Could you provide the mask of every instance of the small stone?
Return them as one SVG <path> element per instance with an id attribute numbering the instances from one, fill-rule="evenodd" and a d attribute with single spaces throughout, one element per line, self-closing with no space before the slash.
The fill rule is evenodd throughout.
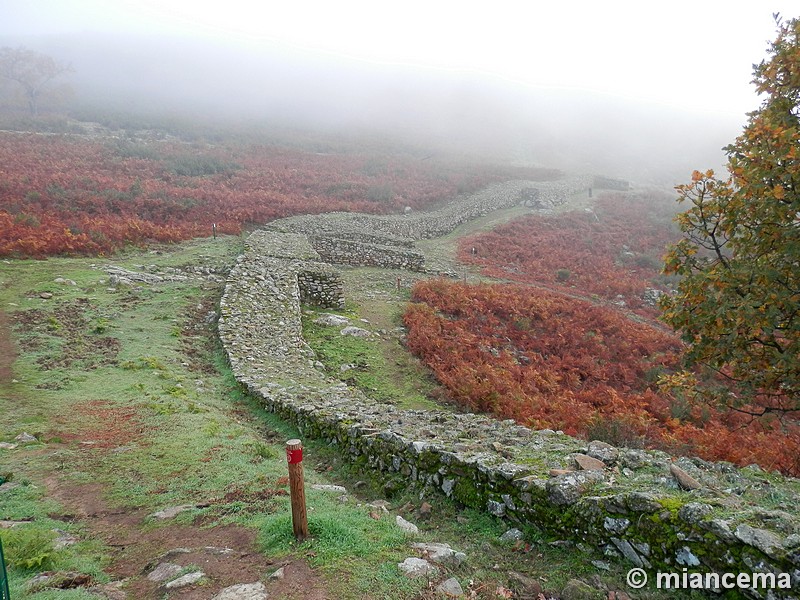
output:
<path id="1" fill-rule="evenodd" d="M 781 538 L 776 534 L 770 531 L 762 529 L 754 528 L 746 524 L 741 524 L 736 528 L 735 533 L 736 537 L 744 543 L 751 546 L 755 547 L 770 556 L 775 557 L 778 551 L 782 550 L 782 545 Z"/>
<path id="2" fill-rule="evenodd" d="M 266 600 L 268 596 L 266 589 L 263 583 L 259 582 L 254 583 L 238 584 L 225 588 L 212 598 L 212 600 Z"/>
<path id="3" fill-rule="evenodd" d="M 509 579 L 513 586 L 518 589 L 525 597 L 538 598 L 542 591 L 541 585 L 539 581 L 520 573 L 512 571 L 508 573 Z"/>
<path id="4" fill-rule="evenodd" d="M 127 592 L 123 589 L 127 582 L 127 579 L 126 579 L 116 581 L 90 587 L 86 590 L 91 594 L 95 594 L 107 600 L 128 600 Z"/>
<path id="5" fill-rule="evenodd" d="M 9 450 L 13 450 L 17 448 L 19 446 L 16 444 L 14 444 L 6 442 L 0 442 L 0 449 Z"/>
<path id="6" fill-rule="evenodd" d="M 609 563 L 605 561 L 596 560 L 592 560 L 591 563 L 593 565 L 597 568 L 602 570 L 609 571 L 610 571 L 611 567 L 610 563 Z"/>
<path id="7" fill-rule="evenodd" d="M 321 491 L 341 493 L 346 493 L 347 491 L 345 487 L 340 485 L 318 484 L 312 484 L 312 489 Z"/>
<path id="8" fill-rule="evenodd" d="M 562 591 L 560 596 L 561 600 L 595 600 L 598 594 L 596 590 L 582 581 L 573 579 L 569 581 Z"/>
<path id="9" fill-rule="evenodd" d="M 419 550 L 431 561 L 435 563 L 442 564 L 453 567 L 458 566 L 466 560 L 466 555 L 462 552 L 455 551 L 447 543 L 413 543 L 412 548 Z"/>
<path id="10" fill-rule="evenodd" d="M 611 540 L 616 548 L 622 555 L 636 566 L 639 567 L 643 567 L 647 566 L 641 557 L 637 553 L 628 540 L 612 537 Z"/>
<path id="11" fill-rule="evenodd" d="M 498 517 L 503 517 L 506 513 L 506 504 L 492 500 L 487 500 L 487 511 L 491 514 Z"/>
<path id="12" fill-rule="evenodd" d="M 205 577 L 205 573 L 201 571 L 197 571 L 188 573 L 164 585 L 165 589 L 175 589 L 185 587 L 196 583 Z"/>
<path id="13" fill-rule="evenodd" d="M 228 547 L 204 546 L 203 551 L 209 554 L 220 556 L 225 556 L 233 554 L 236 551 L 233 549 Z"/>
<path id="14" fill-rule="evenodd" d="M 24 432 L 15 437 L 15 441 L 22 443 L 30 443 L 38 441 L 36 437 L 26 432 Z"/>
<path id="15" fill-rule="evenodd" d="M 499 538 L 501 542 L 514 542 L 519 541 L 523 539 L 524 535 L 522 531 L 516 528 L 513 528 L 508 530 L 504 533 Z"/>
<path id="16" fill-rule="evenodd" d="M 700 566 L 700 561 L 697 556 L 695 556 L 687 546 L 683 546 L 676 554 L 676 562 L 681 565 L 684 565 L 689 567 L 696 566 Z"/>
<path id="17" fill-rule="evenodd" d="M 670 464 L 670 472 L 675 478 L 681 487 L 687 490 L 692 490 L 701 489 L 702 485 L 694 478 L 681 468 L 674 464 Z"/>
<path id="18" fill-rule="evenodd" d="M 406 558 L 403 562 L 398 563 L 398 567 L 407 577 L 412 578 L 428 576 L 434 576 L 438 571 L 438 569 L 426 560 L 414 557 Z"/>
<path id="19" fill-rule="evenodd" d="M 183 567 L 177 564 L 168 562 L 161 562 L 154 568 L 152 572 L 147 575 L 148 581 L 161 582 L 166 581 L 178 575 L 182 571 Z"/>
<path id="20" fill-rule="evenodd" d="M 69 533 L 59 529 L 52 530 L 59 535 L 54 542 L 54 549 L 59 550 L 75 544 L 80 540 L 77 537 L 70 534 Z"/>
<path id="21" fill-rule="evenodd" d="M 271 579 L 280 580 L 284 579 L 285 575 L 285 567 L 280 567 L 280 568 L 273 572 L 269 577 Z"/>
<path id="22" fill-rule="evenodd" d="M 550 469 L 549 471 L 549 475 L 555 477 L 571 473 L 574 473 L 575 471 L 571 469 Z"/>
<path id="23" fill-rule="evenodd" d="M 427 502 L 423 502 L 419 509 L 418 514 L 420 519 L 425 520 L 430 519 L 432 512 L 432 505 Z"/>
<path id="24" fill-rule="evenodd" d="M 333 327 L 344 326 L 349 325 L 350 321 L 345 317 L 329 313 L 322 315 L 313 321 L 315 324 L 324 326 Z"/>
<path id="25" fill-rule="evenodd" d="M 603 480 L 603 472 L 596 470 L 590 470 L 565 474 L 556 478 L 547 481 L 546 488 L 550 501 L 557 505 L 561 506 L 574 504 L 591 483 L 597 482 Z"/>
<path id="26" fill-rule="evenodd" d="M 170 507 L 149 515 L 150 518 L 161 519 L 161 520 L 173 518 L 179 514 L 196 508 L 196 505 L 182 505 L 178 506 Z"/>
<path id="27" fill-rule="evenodd" d="M 607 443 L 593 439 L 588 446 L 587 453 L 589 456 L 600 460 L 607 464 L 610 463 L 614 463 L 617 459 L 619 455 L 619 450 L 615 447 Z"/>
<path id="28" fill-rule="evenodd" d="M 462 587 L 456 578 L 449 578 L 436 587 L 436 592 L 442 594 L 447 597 L 462 597 L 464 594 Z"/>
<path id="29" fill-rule="evenodd" d="M 405 532 L 411 534 L 418 534 L 419 530 L 417 526 L 404 519 L 402 516 L 398 515 L 396 517 L 396 523 L 399 528 Z"/>
<path id="30" fill-rule="evenodd" d="M 371 332 L 362 328 L 357 327 L 353 326 L 349 326 L 344 328 L 339 333 L 344 336 L 351 336 L 361 338 L 366 338 L 371 336 L 373 334 Z"/>
<path id="31" fill-rule="evenodd" d="M 574 460 L 582 470 L 590 471 L 593 470 L 603 470 L 607 467 L 604 462 L 600 460 L 584 454 L 577 453 L 573 455 Z"/>
<path id="32" fill-rule="evenodd" d="M 53 294 L 49 292 L 43 292 L 39 294 L 39 297 L 42 299 L 49 299 L 53 298 Z"/>
<path id="33" fill-rule="evenodd" d="M 605 517 L 604 522 L 604 529 L 612 533 L 617 534 L 621 534 L 628 528 L 630 524 L 630 520 L 626 518 L 617 518 Z"/>
<path id="34" fill-rule="evenodd" d="M 6 482 L 1 484 L 0 485 L 0 493 L 3 493 L 8 492 L 20 486 L 18 485 L 21 485 L 15 482 Z"/>
<path id="35" fill-rule="evenodd" d="M 686 504 L 679 509 L 678 513 L 678 517 L 688 524 L 694 525 L 699 523 L 708 515 L 713 511 L 712 507 L 703 503 L 692 502 Z"/>

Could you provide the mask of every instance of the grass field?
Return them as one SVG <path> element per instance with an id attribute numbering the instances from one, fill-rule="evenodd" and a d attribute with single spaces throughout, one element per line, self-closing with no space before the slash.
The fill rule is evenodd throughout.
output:
<path id="1" fill-rule="evenodd" d="M 473 598 L 492 598 L 523 586 L 509 573 L 522 573 L 557 591 L 572 577 L 599 577 L 596 567 L 572 548 L 553 547 L 535 531 L 527 531 L 525 541 L 512 545 L 498 540 L 508 527 L 486 515 L 460 510 L 450 502 L 410 488 L 390 496 L 373 474 L 353 471 L 334 448 L 306 439 L 306 483 L 346 485 L 347 495 L 307 488 L 311 540 L 298 545 L 292 539 L 283 443 L 299 434 L 249 399 L 232 379 L 216 337 L 214 317 L 222 286 L 220 273 L 241 250 L 241 238 L 224 237 L 125 253 L 111 258 L 0 262 L 0 309 L 4 360 L 0 364 L 0 441 L 17 447 L 0 449 L 0 476 L 13 486 L 0 494 L 0 519 L 19 523 L 0 530 L 10 563 L 10 580 L 13 599 L 97 598 L 86 587 L 35 591 L 30 582 L 41 571 L 86 575 L 94 586 L 122 580 L 129 598 L 209 597 L 232 577 L 265 581 L 276 598 L 433 598 L 432 587 L 453 575 Z M 328 363 L 363 361 L 368 378 L 358 384 L 377 393 L 379 400 L 420 407 L 431 405 L 432 381 L 419 382 L 424 372 L 390 335 L 370 344 L 330 345 Z M 229 545 L 247 558 L 190 588 L 168 592 L 145 579 L 146 566 L 175 547 Z M 407 579 L 396 564 L 415 553 L 409 547 L 410 538 L 394 525 L 396 513 L 419 525 L 421 532 L 413 540 L 449 543 L 469 557 L 464 566 L 442 569 L 435 579 Z M 403 289 L 387 303 L 358 294 L 351 314 L 367 317 L 375 328 L 396 325 L 399 303 L 408 292 Z M 113 285 L 101 267 L 107 263 L 133 270 L 187 277 L 150 285 Z M 194 507 L 165 522 L 150 517 L 156 510 L 183 505 Z M 611 590 L 619 586 L 621 565 L 601 574 Z M 352 283 L 378 281 L 375 274 L 356 271 L 347 275 Z M 331 342 L 309 325 L 306 332 L 318 349 Z M 285 581 L 270 580 L 269 573 L 288 564 Z M 419 513 L 426 500 L 434 506 L 429 518 Z M 35 443 L 15 441 L 24 432 L 36 437 Z M 369 503 L 385 499 L 389 513 Z M 76 542 L 56 549 L 64 535 Z M 210 279 L 195 268 L 218 273 Z"/>

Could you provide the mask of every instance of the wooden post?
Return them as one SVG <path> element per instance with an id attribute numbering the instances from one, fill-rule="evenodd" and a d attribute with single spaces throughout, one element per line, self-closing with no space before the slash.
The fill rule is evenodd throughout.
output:
<path id="1" fill-rule="evenodd" d="M 298 438 L 287 441 L 286 448 L 288 465 L 293 528 L 294 534 L 297 541 L 302 541 L 308 537 L 308 528 L 305 497 L 304 486 L 304 478 L 302 462 L 302 442 Z"/>
<path id="2" fill-rule="evenodd" d="M 212 226 L 213 239 L 216 239 L 216 230 L 217 228 L 216 223 L 213 223 Z"/>

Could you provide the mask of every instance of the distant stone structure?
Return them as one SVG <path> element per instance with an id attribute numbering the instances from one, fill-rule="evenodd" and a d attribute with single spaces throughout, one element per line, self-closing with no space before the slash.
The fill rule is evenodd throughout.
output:
<path id="1" fill-rule="evenodd" d="M 600 189 L 619 191 L 630 191 L 630 184 L 627 180 L 608 178 L 610 177 L 599 176 L 595 176 L 593 180 L 593 187 Z"/>

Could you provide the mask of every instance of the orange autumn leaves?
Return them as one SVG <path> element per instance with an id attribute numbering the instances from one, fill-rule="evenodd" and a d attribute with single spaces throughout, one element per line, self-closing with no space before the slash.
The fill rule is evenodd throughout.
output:
<path id="1" fill-rule="evenodd" d="M 155 142 L 98 141 L 72 136 L 0 133 L 0 256 L 39 257 L 60 254 L 109 254 L 129 244 L 141 245 L 150 242 L 173 242 L 199 236 L 210 236 L 215 223 L 218 233 L 237 234 L 245 227 L 296 214 L 347 211 L 379 213 L 400 212 L 407 206 L 421 209 L 508 176 L 500 170 L 435 161 L 422 161 L 412 155 L 374 149 L 357 149 L 327 154 L 269 145 L 220 144 L 216 145 Z"/>
<path id="2" fill-rule="evenodd" d="M 604 438 L 618 444 L 641 445 L 741 464 L 755 463 L 792 474 L 800 473 L 795 449 L 800 448 L 798 430 L 780 431 L 764 421 L 749 423 L 744 416 L 686 404 L 659 391 L 655 379 L 675 367 L 681 347 L 674 335 L 646 323 L 636 322 L 610 308 L 521 285 L 488 284 L 470 285 L 442 280 L 418 282 L 404 319 L 408 329 L 407 346 L 430 367 L 454 403 L 468 410 L 491 413 L 500 418 L 511 418 L 533 427 L 560 429 L 577 436 Z"/>

